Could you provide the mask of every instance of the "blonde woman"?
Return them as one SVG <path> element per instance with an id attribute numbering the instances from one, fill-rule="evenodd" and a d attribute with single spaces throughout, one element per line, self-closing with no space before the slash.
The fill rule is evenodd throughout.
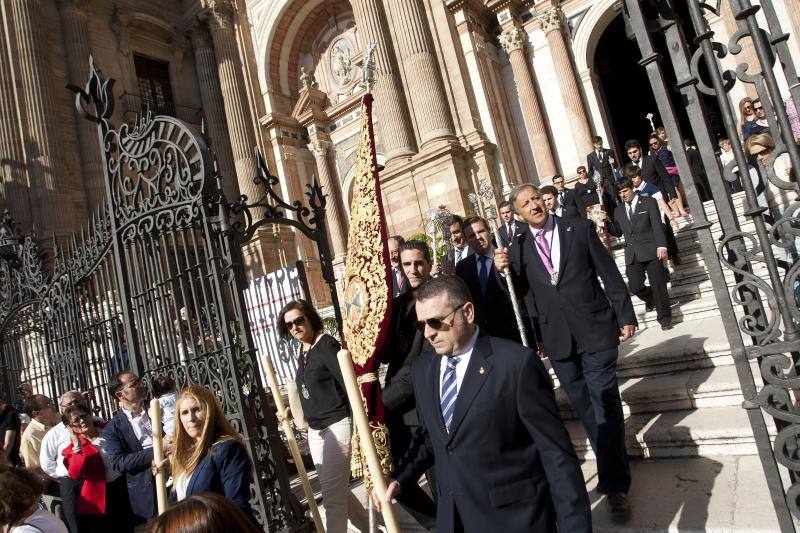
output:
<path id="1" fill-rule="evenodd" d="M 237 433 L 227 420 L 215 395 L 203 386 L 193 385 L 182 390 L 176 402 L 176 418 L 174 442 L 171 463 L 176 495 L 179 501 L 191 495 L 206 492 L 211 492 L 223 495 L 253 520 L 252 509 L 249 502 L 252 467 L 248 454 Z"/>

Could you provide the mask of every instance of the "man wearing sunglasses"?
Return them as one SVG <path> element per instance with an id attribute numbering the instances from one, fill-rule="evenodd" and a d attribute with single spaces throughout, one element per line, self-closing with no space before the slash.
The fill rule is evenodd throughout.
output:
<path id="1" fill-rule="evenodd" d="M 412 240 L 403 243 L 399 250 L 399 262 L 409 286 L 408 291 L 395 298 L 392 305 L 391 334 L 386 360 L 388 365 L 382 394 L 393 457 L 403 457 L 411 444 L 413 434 L 420 425 L 415 407 L 414 390 L 411 381 L 411 367 L 427 343 L 422 333 L 415 328 L 417 318 L 415 308 L 417 290 L 429 280 L 432 268 L 430 250 L 425 242 Z M 409 481 L 397 501 L 426 529 L 433 529 L 436 519 L 436 503 L 418 486 L 419 477 Z M 429 485 L 435 495 L 435 484 L 432 468 L 427 475 Z"/>
<path id="2" fill-rule="evenodd" d="M 426 351 L 414 364 L 412 372 L 417 408 L 421 424 L 407 455 L 395 458 L 396 468 L 383 501 L 373 492 L 373 499 L 378 507 L 403 491 L 406 484 L 432 465 L 435 469 L 438 487 L 437 529 L 441 532 L 474 531 L 591 532 L 591 511 L 582 473 L 555 401 L 551 382 L 541 361 L 533 351 L 513 342 L 485 334 L 475 325 L 475 312 L 469 290 L 460 278 L 446 276 L 432 280 L 417 290 L 416 311 L 419 327 L 435 352 Z"/>
<path id="3" fill-rule="evenodd" d="M 531 231 L 519 237 L 520 245 L 509 249 L 498 249 L 495 254 L 495 265 L 498 270 L 511 266 L 515 289 L 528 296 L 526 305 L 533 303 L 540 326 L 544 348 L 575 412 L 582 421 L 597 459 L 598 477 L 598 492 L 607 495 L 607 506 L 612 513 L 626 515 L 630 511 L 627 496 L 631 480 L 625 441 L 624 419 L 617 381 L 616 370 L 619 342 L 629 339 L 635 331 L 637 323 L 628 289 L 612 257 L 599 239 L 592 223 L 578 218 L 559 219 L 548 214 L 538 188 L 530 184 L 514 187 L 510 197 L 517 211 L 529 224 Z"/>
<path id="4" fill-rule="evenodd" d="M 153 428 L 161 430 L 161 422 L 150 420 L 146 407 L 147 389 L 143 381 L 137 375 L 126 371 L 114 375 L 109 384 L 109 392 L 118 402 L 120 406 L 101 434 L 106 441 L 106 451 L 113 470 L 126 475 L 130 503 L 134 514 L 142 520 L 152 519 L 156 515 L 154 478 L 151 468 L 154 459 L 153 444 Z M 170 449 L 169 442 L 165 442 L 165 456 L 169 455 Z"/>

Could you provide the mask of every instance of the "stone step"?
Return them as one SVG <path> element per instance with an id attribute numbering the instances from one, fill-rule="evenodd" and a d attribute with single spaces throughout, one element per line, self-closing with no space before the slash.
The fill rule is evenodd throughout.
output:
<path id="1" fill-rule="evenodd" d="M 738 375 L 733 365 L 710 367 L 672 373 L 619 378 L 619 386 L 625 414 L 631 414 L 716 407 L 732 407 L 741 406 L 743 399 Z M 575 419 L 565 392 L 560 387 L 555 393 L 564 420 Z"/>
<path id="2" fill-rule="evenodd" d="M 731 533 L 771 533 L 779 530 L 777 521 L 759 458 L 754 455 L 730 456 L 723 455 L 694 458 L 664 458 L 643 460 L 631 459 L 632 484 L 628 495 L 632 512 L 626 521 L 608 513 L 604 496 L 597 492 L 597 469 L 595 461 L 586 461 L 582 465 L 592 508 L 593 530 L 597 533 L 633 533 L 656 532 L 702 533 L 706 532 Z"/>
<path id="3" fill-rule="evenodd" d="M 668 411 L 661 413 L 645 413 L 629 415 L 626 419 L 626 443 L 629 455 L 633 457 L 696 457 L 714 455 L 749 455 L 757 453 L 756 445 L 746 412 L 742 407 L 728 407 Z M 575 449 L 579 456 L 592 459 L 594 455 L 581 423 L 576 420 L 570 420 L 565 422 L 571 436 Z"/>

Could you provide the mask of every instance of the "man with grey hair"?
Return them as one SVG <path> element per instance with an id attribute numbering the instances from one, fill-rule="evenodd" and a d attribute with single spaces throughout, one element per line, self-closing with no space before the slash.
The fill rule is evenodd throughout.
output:
<path id="1" fill-rule="evenodd" d="M 495 267 L 500 271 L 510 266 L 515 288 L 527 294 L 526 305 L 535 307 L 529 313 L 538 317 L 544 348 L 575 412 L 581 420 L 597 457 L 598 475 L 598 492 L 607 496 L 606 502 L 611 512 L 625 514 L 630 511 L 627 496 L 631 480 L 625 441 L 624 419 L 616 374 L 619 341 L 629 339 L 635 331 L 637 323 L 628 289 L 612 257 L 599 240 L 593 223 L 580 218 L 561 218 L 550 215 L 538 188 L 529 184 L 514 187 L 511 197 L 517 211 L 529 224 L 531 230 L 518 237 L 519 246 L 497 250 L 494 257 Z"/>
<path id="2" fill-rule="evenodd" d="M 432 464 L 435 468 L 438 488 L 437 530 L 442 532 L 527 531 L 567 531 L 574 533 L 591 532 L 591 511 L 582 473 L 568 434 L 559 414 L 550 380 L 542 362 L 533 351 L 514 342 L 488 335 L 475 326 L 475 312 L 469 289 L 458 277 L 442 276 L 418 288 L 416 300 L 417 326 L 435 350 L 423 353 L 413 364 L 412 377 L 420 426 L 414 437 L 414 443 L 403 457 L 396 458 L 397 466 L 383 501 L 373 492 L 373 500 L 379 508 Z"/>

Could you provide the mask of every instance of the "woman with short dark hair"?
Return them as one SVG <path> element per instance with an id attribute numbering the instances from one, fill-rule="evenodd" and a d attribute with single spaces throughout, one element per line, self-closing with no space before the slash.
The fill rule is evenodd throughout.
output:
<path id="1" fill-rule="evenodd" d="M 364 508 L 349 490 L 350 460 L 352 431 L 349 406 L 344 382 L 337 358 L 341 346 L 337 340 L 324 332 L 322 320 L 316 310 L 305 300 L 297 300 L 287 304 L 280 312 L 277 325 L 279 333 L 285 338 L 293 338 L 301 344 L 296 380 L 304 415 L 309 427 L 308 438 L 311 455 L 320 481 L 326 517 L 326 532 L 331 533 L 346 533 L 348 514 L 356 527 L 363 531 L 367 530 L 368 522 Z M 279 420 L 289 415 L 291 410 L 287 407 L 286 413 L 279 413 Z"/>

